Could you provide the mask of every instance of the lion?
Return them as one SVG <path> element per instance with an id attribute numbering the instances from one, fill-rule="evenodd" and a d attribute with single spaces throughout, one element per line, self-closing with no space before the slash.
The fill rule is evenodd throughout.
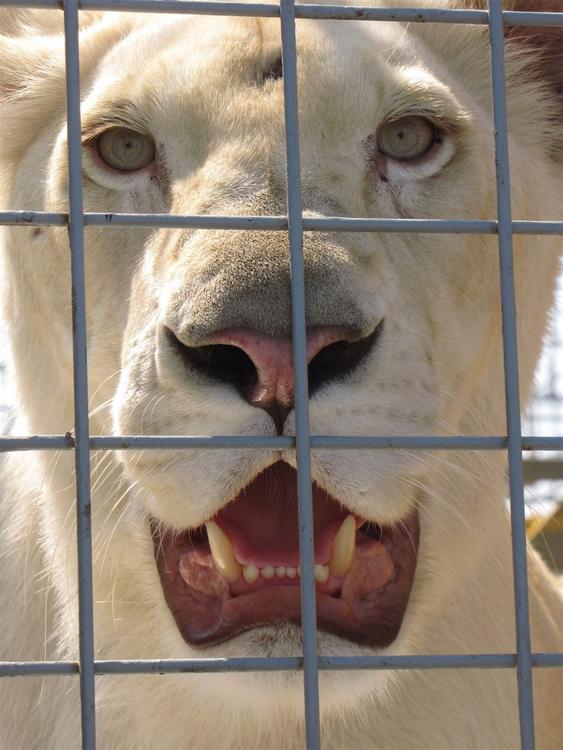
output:
<path id="1" fill-rule="evenodd" d="M 95 647 L 97 659 L 164 659 L 301 655 L 295 450 L 289 448 L 92 451 L 92 486 Z M 288 232 L 89 226 L 85 248 L 91 435 L 295 435 Z M 253 216 L 286 214 L 283 79 L 279 19 L 82 12 L 80 32 L 83 190 L 85 211 Z M 506 504 L 506 454 L 502 451 L 327 450 L 312 451 L 318 646 L 321 655 L 515 653 L 515 634 L 510 525 Z M 506 435 L 497 236 L 482 234 L 318 232 L 304 233 L 310 426 L 312 435 Z M 297 30 L 303 216 L 495 219 L 496 194 L 487 26 L 299 20 Z M 96 684 L 97 738 L 102 750 L 282 750 L 304 747 L 303 676 L 299 671 L 100 676 Z M 509 750 L 519 746 L 516 670 L 336 670 L 320 673 L 320 720 L 323 750 Z M 1 660 L 77 660 L 78 639 L 74 461 L 72 451 L 7 453 L 2 464 Z M 6 227 L 3 242 L 4 303 L 18 403 L 12 434 L 64 434 L 73 429 L 72 344 L 69 241 L 65 226 Z M 66 212 L 68 187 L 63 18 L 59 11 L 1 10 L 2 198 L 7 209 Z M 513 218 L 560 220 L 563 174 L 561 30 L 506 26 L 506 77 Z M 80 747 L 80 704 L 76 676 L 0 679 L 1 749 L 69 750 Z M 559 237 L 514 235 L 521 405 L 528 397 L 552 302 L 561 246 Z M 562 651 L 563 604 L 557 582 L 531 548 L 528 564 L 533 651 Z M 561 669 L 535 669 L 533 674 L 537 747 L 555 750 L 563 744 Z M 515 0 L 515 10 L 563 10 L 562 1 Z"/>

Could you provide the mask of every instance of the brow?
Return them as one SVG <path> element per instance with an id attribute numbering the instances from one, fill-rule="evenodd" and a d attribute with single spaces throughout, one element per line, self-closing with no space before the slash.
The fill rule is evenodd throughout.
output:
<path id="1" fill-rule="evenodd" d="M 108 101 L 95 108 L 97 109 L 85 115 L 82 130 L 82 139 L 85 143 L 111 127 L 124 127 L 144 133 L 149 131 L 148 119 L 145 113 L 140 110 L 134 103 L 127 101 L 118 102 L 112 101 Z"/>

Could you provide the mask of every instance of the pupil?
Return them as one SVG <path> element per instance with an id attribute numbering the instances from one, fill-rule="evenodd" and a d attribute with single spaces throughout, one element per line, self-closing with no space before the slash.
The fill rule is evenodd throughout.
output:
<path id="1" fill-rule="evenodd" d="M 399 139 L 404 139 L 404 133 L 403 131 L 399 131 L 398 134 L 397 133 Z"/>

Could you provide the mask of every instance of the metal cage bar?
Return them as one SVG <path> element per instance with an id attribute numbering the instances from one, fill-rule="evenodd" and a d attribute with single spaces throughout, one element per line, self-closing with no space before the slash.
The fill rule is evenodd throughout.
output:
<path id="1" fill-rule="evenodd" d="M 406 22 L 413 23 L 424 22 L 435 23 L 489 25 L 488 11 L 473 9 L 421 8 L 378 8 L 361 6 L 341 6 L 297 4 L 295 8 L 295 18 L 301 19 Z M 183 13 L 193 15 L 240 16 L 247 17 L 280 17 L 280 6 L 276 4 L 262 3 L 247 3 L 188 0 L 79 0 L 79 8 L 83 10 L 99 10 L 123 12 Z M 533 26 L 542 27 L 563 25 L 562 14 L 557 12 L 503 11 L 504 26 Z M 61 9 L 60 0 L 2 0 L 0 6 L 26 8 Z"/>
<path id="2" fill-rule="evenodd" d="M 245 672 L 266 671 L 295 671 L 303 668 L 303 657 L 241 657 L 236 658 L 139 660 L 95 660 L 94 669 L 96 675 L 113 674 L 151 674 Z M 318 667 L 319 671 L 374 670 L 399 670 L 418 669 L 433 670 L 456 669 L 512 669 L 516 667 L 517 654 L 441 654 L 433 655 L 353 656 L 349 657 L 329 656 L 318 656 Z M 52 661 L 39 661 L 21 662 L 0 662 L 0 677 L 5 677 L 74 675 L 79 673 L 79 662 Z M 563 653 L 536 653 L 531 655 L 533 668 L 563 668 Z"/>
<path id="3" fill-rule="evenodd" d="M 68 229 L 71 258 L 72 292 L 72 322 L 75 434 L 76 500 L 78 591 L 79 649 L 82 740 L 83 750 L 95 750 L 95 699 L 93 589 L 89 439 L 87 349 L 85 272 L 84 263 L 84 216 L 82 192 L 82 156 L 79 67 L 79 25 L 77 0 L 64 0 L 65 60 L 66 80 L 68 159 L 69 225 Z"/>
<path id="4" fill-rule="evenodd" d="M 500 0 L 490 0 L 489 11 L 430 8 L 374 8 L 358 6 L 295 5 L 293 0 L 280 0 L 280 5 L 180 0 L 64 0 L 69 176 L 69 212 L 1 211 L 0 225 L 25 226 L 68 226 L 72 273 L 75 434 L 0 437 L 0 452 L 26 450 L 74 450 L 76 470 L 80 650 L 78 662 L 0 662 L 0 677 L 61 674 L 80 675 L 83 749 L 95 750 L 95 675 L 188 672 L 303 670 L 307 749 L 316 750 L 320 747 L 318 671 L 356 669 L 517 669 L 522 750 L 534 750 L 532 668 L 563 667 L 563 653 L 531 653 L 528 606 L 522 465 L 522 450 L 562 450 L 563 438 L 522 436 L 520 419 L 515 298 L 512 277 L 512 234 L 563 235 L 563 221 L 513 221 L 511 217 L 504 62 L 503 26 L 563 26 L 563 13 L 502 11 Z M 158 660 L 94 660 L 94 645 L 89 450 L 189 448 L 213 448 L 290 449 L 296 451 L 298 472 L 299 533 L 302 568 L 303 657 Z M 291 262 L 292 324 L 295 371 L 296 437 L 198 436 L 89 436 L 84 261 L 84 227 L 105 227 L 188 227 L 214 229 L 288 231 Z M 287 216 L 179 216 L 152 214 L 85 213 L 82 205 L 78 12 L 82 10 L 96 10 L 264 17 L 280 18 L 284 72 L 284 104 L 287 168 Z M 508 452 L 517 640 L 515 654 L 498 654 L 323 657 L 317 655 L 310 449 L 504 450 Z M 507 436 L 310 436 L 308 413 L 305 301 L 302 239 L 303 231 L 498 234 L 507 425 Z M 401 22 L 422 22 L 489 25 L 491 51 L 493 107 L 497 169 L 497 219 L 483 221 L 443 219 L 380 219 L 337 217 L 303 218 L 301 205 L 295 21 L 301 18 Z M 61 0 L 0 0 L 0 7 L 61 9 Z"/>
<path id="5" fill-rule="evenodd" d="M 101 227 L 176 228 L 217 229 L 267 231 L 288 231 L 288 219 L 284 216 L 232 216 L 106 213 L 84 212 L 84 225 Z M 397 219 L 339 217 L 323 217 L 313 218 L 303 217 L 302 230 L 308 232 L 316 231 L 339 232 L 453 234 L 498 234 L 498 222 L 494 220 Z M 59 213 L 20 211 L 0 211 L 0 226 L 64 226 L 68 224 L 68 213 Z M 513 234 L 538 235 L 563 235 L 563 221 L 517 221 L 511 221 Z"/>
<path id="6" fill-rule="evenodd" d="M 305 278 L 303 248 L 303 215 L 302 210 L 298 105 L 297 60 L 294 0 L 280 0 L 285 130 L 286 146 L 288 233 L 290 256 L 292 337 L 295 390 L 295 449 L 296 453 L 301 577 L 300 581 L 306 740 L 307 750 L 320 750 L 320 721 L 317 649 L 314 538 L 309 412 L 305 293 Z"/>
<path id="7" fill-rule="evenodd" d="M 295 439 L 291 437 L 249 436 L 184 436 L 135 435 L 131 436 L 91 436 L 89 440 L 89 450 L 169 449 L 222 449 L 280 450 L 295 449 Z M 311 449 L 400 450 L 422 450 L 445 451 L 454 450 L 507 450 L 508 437 L 498 436 L 310 436 Z M 45 450 L 73 450 L 77 444 L 71 433 L 61 436 L 44 435 L 25 437 L 0 437 L 0 453 L 7 452 Z M 522 436 L 521 447 L 522 451 L 563 451 L 563 437 Z"/>
<path id="8" fill-rule="evenodd" d="M 534 732 L 533 696 L 526 542 L 525 510 L 521 443 L 522 439 L 519 394 L 519 374 L 513 258 L 511 199 L 504 56 L 504 33 L 501 0 L 489 0 L 489 31 L 492 83 L 492 93 L 496 175 L 498 235 L 502 324 L 502 332 L 508 448 L 508 469 L 510 496 L 516 632 L 518 701 L 522 750 L 534 750 Z"/>

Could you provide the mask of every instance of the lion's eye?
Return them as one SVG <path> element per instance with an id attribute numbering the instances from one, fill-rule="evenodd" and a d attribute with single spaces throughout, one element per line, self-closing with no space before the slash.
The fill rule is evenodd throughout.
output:
<path id="1" fill-rule="evenodd" d="M 379 130 L 377 137 L 378 148 L 381 153 L 397 161 L 408 161 L 424 155 L 438 138 L 435 126 L 426 118 L 419 116 L 407 116 L 384 124 Z"/>
<path id="2" fill-rule="evenodd" d="M 116 127 L 106 131 L 99 136 L 96 142 L 98 153 L 102 160 L 109 166 L 121 171 L 130 171 L 139 170 L 147 166 L 155 159 L 155 145 L 153 139 L 149 136 L 126 128 Z"/>

